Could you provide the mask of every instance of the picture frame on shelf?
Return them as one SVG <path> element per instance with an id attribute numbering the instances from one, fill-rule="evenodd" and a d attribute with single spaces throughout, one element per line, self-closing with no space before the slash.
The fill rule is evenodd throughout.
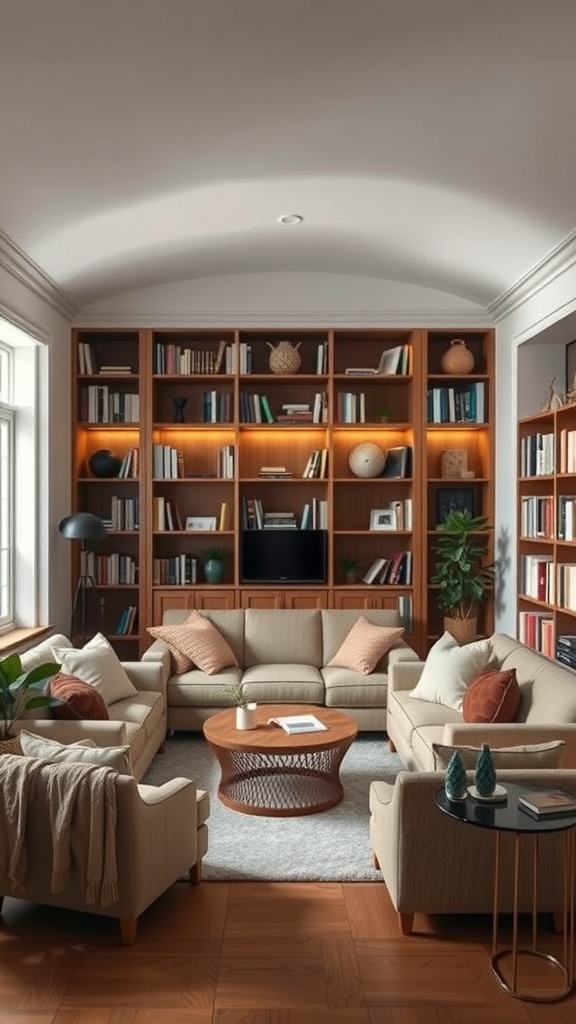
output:
<path id="1" fill-rule="evenodd" d="M 576 340 L 569 343 L 565 346 L 565 352 L 566 356 L 565 363 L 565 395 L 572 394 L 576 391 Z"/>
<path id="2" fill-rule="evenodd" d="M 370 531 L 376 531 L 396 530 L 396 516 L 394 508 L 386 508 L 384 509 L 372 509 L 370 515 Z"/>
<path id="3" fill-rule="evenodd" d="M 450 511 L 468 511 L 474 517 L 474 492 L 473 488 L 465 487 L 453 487 L 451 488 L 439 488 L 437 492 L 437 525 L 441 525 Z"/>
<path id="4" fill-rule="evenodd" d="M 185 527 L 186 531 L 199 532 L 207 532 L 216 531 L 216 524 L 217 520 L 215 516 L 206 517 L 190 516 L 186 518 Z"/>

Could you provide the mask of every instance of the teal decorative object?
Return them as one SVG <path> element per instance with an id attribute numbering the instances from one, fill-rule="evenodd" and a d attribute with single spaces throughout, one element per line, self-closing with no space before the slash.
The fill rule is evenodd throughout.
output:
<path id="1" fill-rule="evenodd" d="M 491 796 L 494 792 L 496 787 L 496 774 L 490 749 L 489 744 L 483 744 L 481 750 L 478 755 L 475 771 L 475 783 L 478 794 L 483 797 Z"/>
<path id="2" fill-rule="evenodd" d="M 467 779 L 464 764 L 460 753 L 457 749 L 452 755 L 448 764 L 445 776 L 445 789 L 446 795 L 449 800 L 462 800 L 466 798 L 467 792 Z"/>

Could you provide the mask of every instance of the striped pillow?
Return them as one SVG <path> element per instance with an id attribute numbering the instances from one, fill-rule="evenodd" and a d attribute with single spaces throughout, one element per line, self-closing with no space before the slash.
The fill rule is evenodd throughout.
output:
<path id="1" fill-rule="evenodd" d="M 364 616 L 360 616 L 349 632 L 339 649 L 327 665 L 333 667 L 344 667 L 366 675 L 372 672 L 380 660 L 392 647 L 405 631 L 403 627 L 385 627 L 372 624 Z"/>
<path id="2" fill-rule="evenodd" d="M 163 639 L 169 645 L 175 668 L 175 675 L 187 671 L 195 665 L 206 674 L 213 675 L 230 666 L 237 666 L 238 662 L 230 646 L 215 626 L 198 611 L 193 611 L 184 624 L 175 626 L 152 627 L 147 630 L 151 635 Z"/>

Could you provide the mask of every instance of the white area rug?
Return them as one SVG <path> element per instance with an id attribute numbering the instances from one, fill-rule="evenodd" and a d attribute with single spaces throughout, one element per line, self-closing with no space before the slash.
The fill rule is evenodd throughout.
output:
<path id="1" fill-rule="evenodd" d="M 143 781 L 149 784 L 160 784 L 176 776 L 192 777 L 199 787 L 210 792 L 211 812 L 208 822 L 209 836 L 208 852 L 203 862 L 204 880 L 369 881 L 381 879 L 381 874 L 372 868 L 369 838 L 369 786 L 374 779 L 392 781 L 403 766 L 400 758 L 388 752 L 386 740 L 382 733 L 360 734 L 345 756 L 341 769 L 345 797 L 339 805 L 321 813 L 287 818 L 258 817 L 235 812 L 221 804 L 216 794 L 219 775 L 219 766 L 211 750 L 199 733 L 179 734 L 167 741 L 166 752 L 156 756 Z"/>

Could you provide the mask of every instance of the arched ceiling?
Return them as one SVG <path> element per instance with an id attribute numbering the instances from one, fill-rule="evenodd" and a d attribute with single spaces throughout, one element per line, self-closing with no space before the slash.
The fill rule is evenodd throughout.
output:
<path id="1" fill-rule="evenodd" d="M 185 279 L 280 271 L 349 274 L 424 286 L 487 306 L 572 233 L 576 224 L 576 134 L 574 130 L 576 3 L 572 0 L 482 0 L 116 0 L 0 0 L 0 228 L 75 301 L 83 306 L 126 291 Z M 304 223 L 288 228 L 277 221 L 283 213 L 301 213 Z"/>

